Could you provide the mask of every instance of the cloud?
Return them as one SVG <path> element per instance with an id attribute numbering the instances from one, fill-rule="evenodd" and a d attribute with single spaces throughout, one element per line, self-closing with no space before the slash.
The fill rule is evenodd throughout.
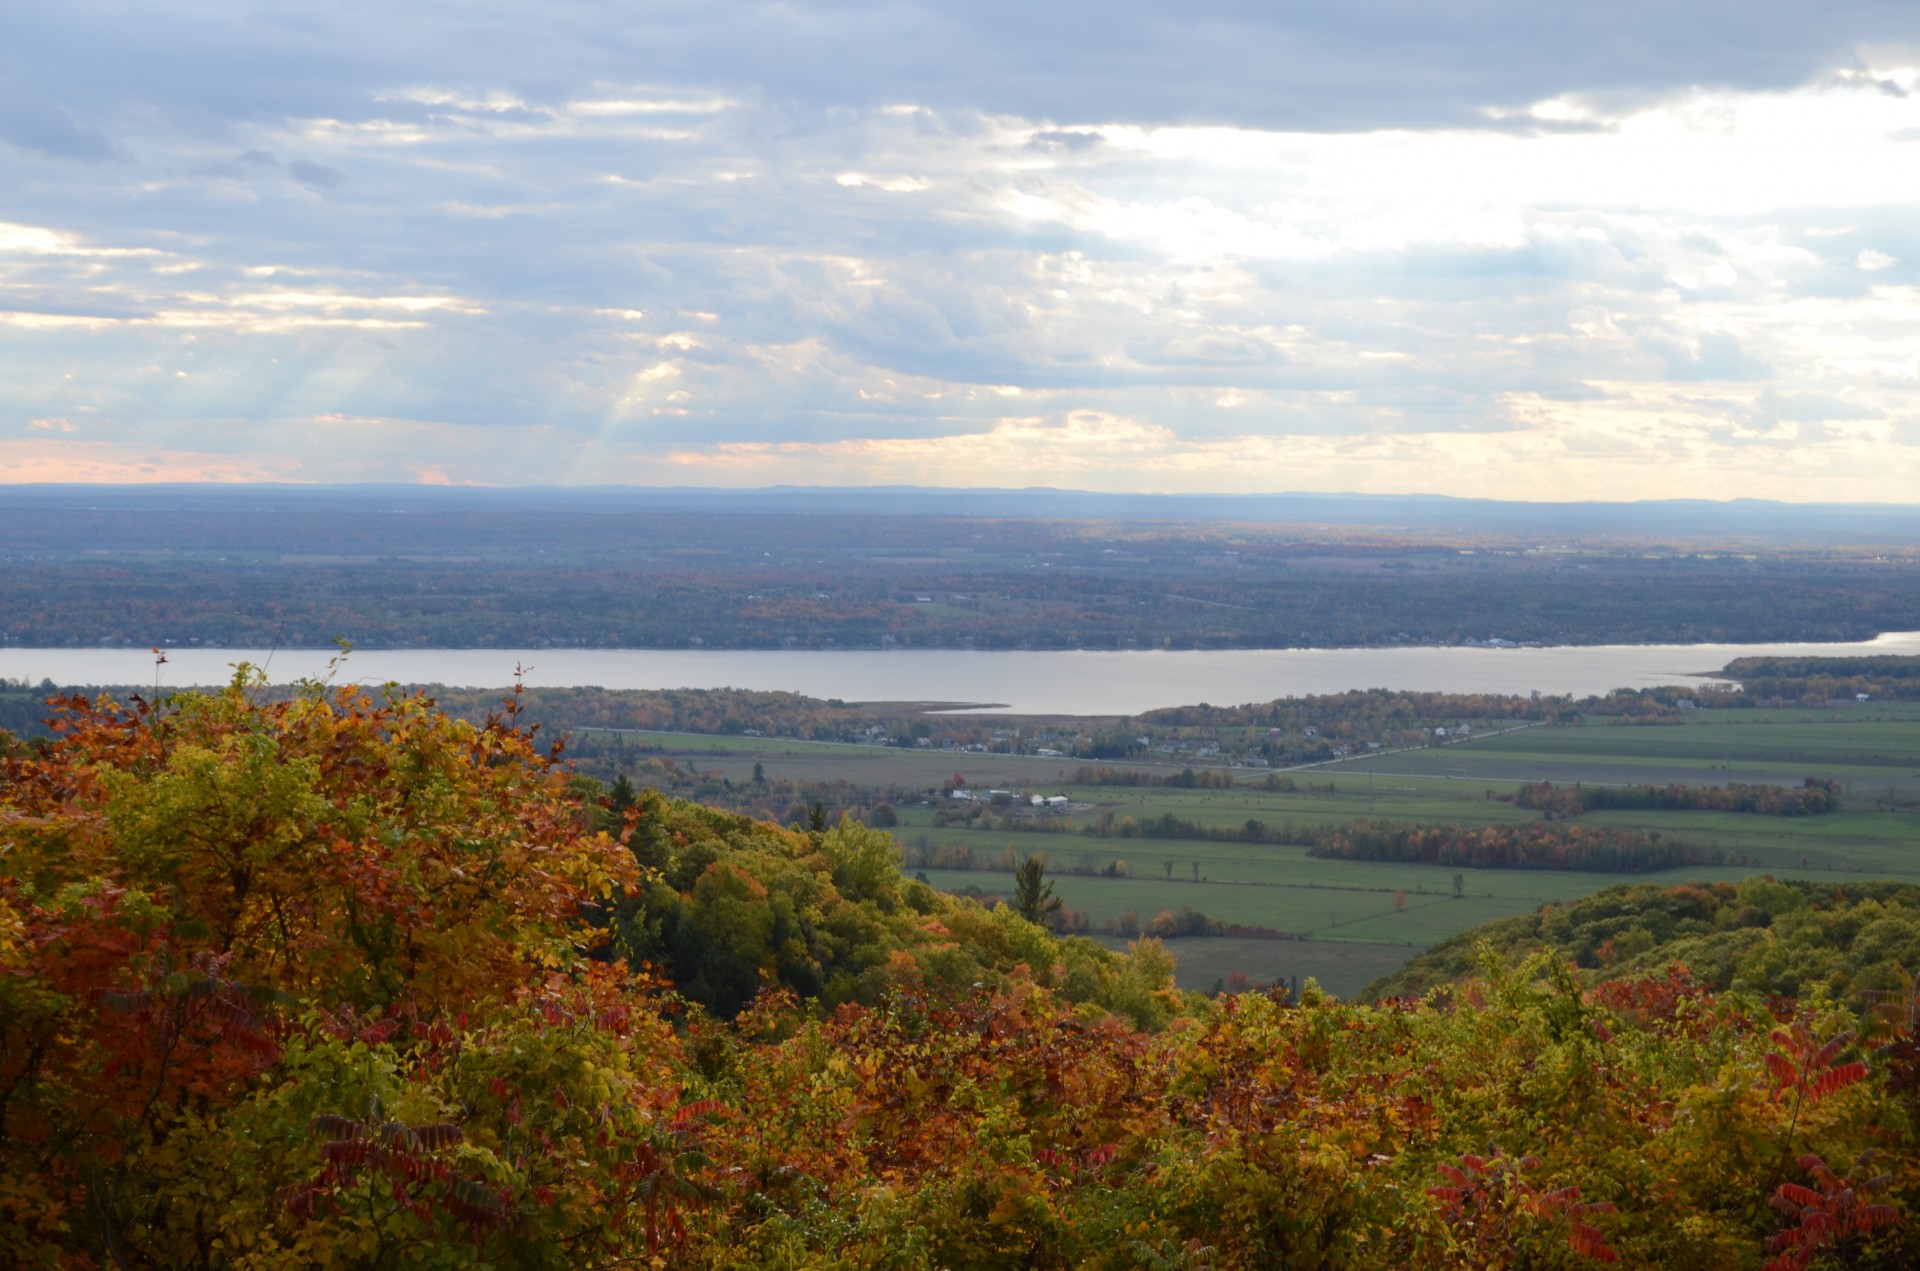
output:
<path id="1" fill-rule="evenodd" d="M 1081 152 L 1103 144 L 1104 138 L 1098 130 L 1088 129 L 1075 130 L 1057 129 L 1042 129 L 1034 132 L 1028 142 L 1028 148 L 1038 151 L 1050 151 Z"/>
<path id="2" fill-rule="evenodd" d="M 80 125 L 65 109 L 53 103 L 21 96 L 0 96 L 0 137 L 21 148 L 61 158 L 90 163 L 104 162 L 116 157 L 114 145 L 99 128 Z"/>
<path id="3" fill-rule="evenodd" d="M 1771 369 L 1766 362 L 1748 355 L 1737 338 L 1725 332 L 1706 330 L 1688 342 L 1661 336 L 1650 336 L 1645 343 L 1664 365 L 1667 378 L 1680 382 L 1711 380 L 1745 381 L 1764 378 Z"/>
<path id="4" fill-rule="evenodd" d="M 1756 406 L 1756 413 L 1762 418 L 1776 420 L 1814 422 L 1842 420 L 1870 420 L 1884 418 L 1884 410 L 1862 403 L 1845 400 L 1835 395 L 1815 393 L 1801 394 L 1781 394 L 1769 389 L 1761 394 Z"/>
<path id="5" fill-rule="evenodd" d="M 333 189 L 344 185 L 348 179 L 345 173 L 324 164 L 303 159 L 292 161 L 288 166 L 289 175 L 296 181 L 307 186 L 323 189 Z"/>
<path id="6" fill-rule="evenodd" d="M 1337 6 L 1278 6 L 1235 0 L 1198 0 L 1174 14 L 1150 0 L 943 3 L 909 0 L 884 6 L 747 0 L 718 13 L 706 0 L 670 0 L 612 13 L 598 5 L 507 0 L 478 22 L 461 10 L 414 2 L 387 6 L 373 30 L 364 11 L 349 7 L 285 16 L 241 14 L 212 0 L 130 9 L 101 0 L 73 0 L 55 10 L 16 16 L 0 59 L 0 80 L 49 88 L 66 83 L 76 110 L 138 97 L 222 119 L 364 115 L 372 104 L 507 120 L 526 117 L 574 85 L 605 85 L 582 101 L 669 104 L 757 98 L 812 108 L 875 110 L 902 103 L 1057 121 L 1214 124 L 1303 131 L 1496 126 L 1490 107 L 1551 127 L 1582 122 L 1566 108 L 1535 110 L 1534 103 L 1566 102 L 1601 117 L 1688 87 L 1773 92 L 1845 71 L 1875 90 L 1904 83 L 1860 66 L 1863 51 L 1913 43 L 1916 19 L 1905 0 L 1833 0 L 1816 8 L 1783 0 L 1623 0 L 1607 6 L 1540 5 L 1529 0 L 1490 0 L 1442 9 L 1414 0 L 1360 0 Z"/>
<path id="7" fill-rule="evenodd" d="M 158 482 L 249 482 L 280 481 L 292 476 L 291 465 L 269 461 L 237 459 L 226 455 L 152 448 L 122 449 L 109 444 L 70 440 L 0 440 L 0 464 L 7 468 L 13 481 L 35 483 L 78 482 L 116 484 Z"/>
<path id="8" fill-rule="evenodd" d="M 1150 4 L 743 4 L 725 11 L 683 0 L 625 9 L 501 0 L 482 21 L 419 3 L 384 10 L 377 39 L 359 10 L 247 16 L 206 0 L 151 13 L 80 0 L 25 16 L 0 51 L 6 202 L 0 216 L 0 440 L 61 441 L 31 420 L 70 419 L 100 465 L 171 452 L 175 470 L 278 470 L 304 479 L 655 480 L 667 472 L 743 481 L 791 467 L 834 479 L 975 481 L 975 472 L 1034 465 L 1105 487 L 1514 489 L 1527 471 L 1561 498 L 1632 489 L 1655 466 L 1674 489 L 1756 489 L 1776 479 L 1744 458 L 1790 442 L 1812 457 L 1788 497 L 1859 497 L 1849 473 L 1890 489 L 1915 473 L 1878 459 L 1894 422 L 1920 416 L 1920 326 L 1906 133 L 1920 134 L 1920 22 L 1904 4 L 1701 3 L 1588 10 L 1493 0 L 1444 12 L 1403 0 L 1314 9 L 1208 1 L 1174 18 Z"/>

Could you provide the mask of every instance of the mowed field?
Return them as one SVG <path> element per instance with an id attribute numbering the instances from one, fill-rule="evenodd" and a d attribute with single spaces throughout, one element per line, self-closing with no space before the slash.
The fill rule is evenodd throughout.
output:
<path id="1" fill-rule="evenodd" d="M 1812 709 L 1701 712 L 1676 725 L 1636 726 L 1591 719 L 1577 725 L 1536 727 L 1419 750 L 1355 759 L 1288 772 L 1300 788 L 1289 793 L 1260 788 L 1265 770 L 1232 770 L 1242 784 L 1218 790 L 1068 785 L 1078 761 L 666 734 L 643 735 L 683 764 L 744 780 L 757 762 L 773 777 L 929 790 L 959 771 L 971 786 L 1068 796 L 1076 830 L 1106 813 L 1143 822 L 1166 815 L 1207 826 L 1332 824 L 1363 818 L 1477 825 L 1530 821 L 1539 815 L 1487 797 L 1535 780 L 1606 785 L 1765 783 L 1797 786 L 1806 777 L 1838 778 L 1846 785 L 1842 811 L 1819 817 L 1786 818 L 1705 812 L 1595 812 L 1581 819 L 1592 824 L 1656 829 L 1669 837 L 1713 844 L 1747 863 L 1640 875 L 1473 869 L 1314 859 L 1302 847 L 937 826 L 938 798 L 898 803 L 902 845 L 966 845 L 982 869 L 922 871 L 940 888 L 1002 893 L 1010 888 L 1003 855 L 1047 854 L 1057 895 L 1098 926 L 1129 911 L 1144 921 L 1188 905 L 1216 920 L 1282 930 L 1300 939 L 1188 939 L 1172 941 L 1184 984 L 1205 989 L 1236 969 L 1259 981 L 1311 973 L 1336 994 L 1350 995 L 1431 943 L 1492 919 L 1579 897 L 1621 881 L 1735 880 L 1756 874 L 1817 878 L 1920 877 L 1920 705 L 1850 704 Z"/>

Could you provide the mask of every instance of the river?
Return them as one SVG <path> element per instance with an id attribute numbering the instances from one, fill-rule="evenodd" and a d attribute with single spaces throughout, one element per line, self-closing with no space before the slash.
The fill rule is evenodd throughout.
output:
<path id="1" fill-rule="evenodd" d="M 1906 632 L 1855 643 L 1818 643 L 1567 646 L 1536 648 L 1427 647 L 1123 652 L 903 650 L 787 651 L 626 650 L 356 650 L 345 660 L 340 679 L 485 687 L 511 684 L 516 661 L 527 668 L 525 683 L 538 687 L 677 688 L 725 687 L 779 690 L 850 701 L 932 701 L 983 704 L 1025 714 L 1111 715 L 1203 702 L 1231 704 L 1369 688 L 1500 694 L 1590 695 L 1614 689 L 1686 682 L 1739 657 L 1772 654 L 1920 654 L 1920 632 Z M 170 648 L 161 667 L 145 649 L 109 648 L 0 648 L 0 678 L 67 685 L 154 683 L 173 688 L 226 682 L 238 661 L 264 666 L 273 682 L 326 675 L 332 649 L 253 650 Z"/>

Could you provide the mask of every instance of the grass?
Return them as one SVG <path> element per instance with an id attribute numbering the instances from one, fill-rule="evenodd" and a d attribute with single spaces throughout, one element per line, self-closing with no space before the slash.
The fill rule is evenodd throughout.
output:
<path id="1" fill-rule="evenodd" d="M 1403 947 L 1327 941 L 1280 941 L 1234 937 L 1206 937 L 1172 940 L 1166 944 L 1177 960 L 1175 978 L 1180 987 L 1206 992 L 1222 984 L 1236 971 L 1246 974 L 1255 985 L 1284 980 L 1291 985 L 1311 976 L 1324 988 L 1340 997 L 1352 997 L 1373 979 L 1390 974 L 1402 968 L 1416 950 Z M 1100 943 L 1123 951 L 1126 940 L 1101 936 Z"/>
<path id="2" fill-rule="evenodd" d="M 1051 872 L 1055 892 L 1069 907 L 1085 911 L 1095 927 L 1130 910 L 1144 923 L 1162 910 L 1178 911 L 1187 905 L 1223 922 L 1270 927 L 1297 936 L 1422 947 L 1493 919 L 1576 899 L 1625 880 L 1675 884 L 1706 877 L 1743 879 L 1759 870 L 1677 870 L 1627 876 L 1566 871 L 1456 870 L 1434 866 L 1317 860 L 1298 848 L 1268 847 L 1274 858 L 1266 871 L 1243 870 L 1233 877 L 1204 871 L 1198 883 L 1186 872 L 1119 878 Z M 1002 895 L 1012 891 L 1009 870 L 920 870 L 937 888 L 958 891 L 971 887 Z M 1453 874 L 1463 876 L 1462 896 L 1453 896 Z"/>
<path id="3" fill-rule="evenodd" d="M 1243 784 L 1227 790 L 1067 785 L 1080 761 L 659 733 L 631 735 L 686 765 L 745 780 L 757 761 L 770 777 L 928 790 L 960 771 L 972 786 L 1069 795 L 1077 827 L 1105 813 L 1142 822 L 1168 814 L 1205 826 L 1238 827 L 1255 818 L 1272 828 L 1340 823 L 1359 817 L 1482 825 L 1530 821 L 1538 814 L 1486 797 L 1541 778 L 1564 784 L 1797 784 L 1807 776 L 1835 777 L 1845 784 L 1843 811 L 1820 817 L 1780 818 L 1709 812 L 1613 811 L 1586 815 L 1588 824 L 1640 828 L 1719 846 L 1737 863 L 1643 875 L 1456 869 L 1406 864 L 1317 860 L 1300 847 L 934 826 L 938 795 L 898 805 L 901 841 L 968 845 L 980 862 L 999 862 L 1005 850 L 1050 856 L 1056 893 L 1098 925 L 1129 910 L 1144 920 L 1187 904 L 1222 921 L 1265 926 L 1311 938 L 1305 941 L 1177 941 L 1197 959 L 1181 979 L 1208 988 L 1225 967 L 1264 979 L 1297 971 L 1253 959 L 1256 952 L 1284 959 L 1310 947 L 1321 970 L 1307 969 L 1335 992 L 1357 990 L 1380 958 L 1401 958 L 1464 929 L 1626 881 L 1737 880 L 1751 875 L 1920 878 L 1920 704 L 1845 704 L 1832 707 L 1703 712 L 1677 725 L 1635 726 L 1596 721 L 1487 735 L 1440 747 L 1348 760 L 1288 774 L 1300 787 L 1292 792 L 1261 789 L 1264 772 L 1242 770 Z M 947 889 L 1009 890 L 1005 870 L 927 870 L 930 881 Z M 1123 860 L 1128 877 L 1087 876 Z M 1465 895 L 1453 897 L 1454 873 L 1462 874 Z"/>
<path id="4" fill-rule="evenodd" d="M 1703 712 L 1679 725 L 1637 726 L 1589 721 L 1578 727 L 1531 729 L 1380 760 L 1381 769 L 1417 775 L 1516 783 L 1523 780 L 1586 781 L 1622 784 L 1675 782 L 1722 783 L 1731 780 L 1796 784 L 1806 776 L 1839 777 L 1855 787 L 1890 786 L 1909 799 L 1920 798 L 1920 710 L 1907 703 L 1877 707 L 1870 704 L 1817 709 Z"/>

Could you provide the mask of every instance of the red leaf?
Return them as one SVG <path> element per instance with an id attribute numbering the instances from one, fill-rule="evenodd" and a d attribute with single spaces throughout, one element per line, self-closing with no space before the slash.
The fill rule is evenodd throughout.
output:
<path id="1" fill-rule="evenodd" d="M 1841 1033 L 1832 1038 L 1815 1053 L 1809 1062 L 1809 1066 L 1814 1069 L 1823 1069 L 1830 1065 L 1833 1061 L 1854 1039 L 1854 1033 L 1849 1030 Z"/>
<path id="2" fill-rule="evenodd" d="M 1810 1096 L 1817 1100 L 1865 1079 L 1868 1071 L 1864 1062 L 1856 1060 L 1833 1068 L 1823 1073 L 1809 1085 L 1808 1090 Z"/>
<path id="3" fill-rule="evenodd" d="M 1855 1230 L 1863 1232 L 1882 1226 L 1893 1225 L 1898 1219 L 1898 1212 L 1893 1206 L 1884 1204 L 1874 1204 L 1858 1207 L 1853 1216 Z"/>
<path id="4" fill-rule="evenodd" d="M 1774 1193 L 1774 1199 L 1792 1206 L 1796 1209 L 1818 1204 L 1821 1198 L 1818 1193 L 1803 1185 L 1791 1182 L 1779 1184 Z"/>
<path id="5" fill-rule="evenodd" d="M 1763 1061 L 1777 1087 L 1783 1088 L 1797 1085 L 1799 1078 L 1799 1071 L 1792 1061 L 1780 1053 L 1771 1051 L 1763 1054 Z"/>
<path id="6" fill-rule="evenodd" d="M 364 1133 L 365 1128 L 358 1122 L 345 1117 L 332 1114 L 326 1114 L 316 1118 L 312 1127 L 315 1132 L 325 1136 L 330 1141 L 347 1141 L 359 1139 Z"/>
<path id="7" fill-rule="evenodd" d="M 1574 1221 L 1571 1225 L 1569 1240 L 1570 1248 L 1576 1253 L 1603 1262 L 1615 1262 L 1618 1256 L 1606 1243 L 1603 1235 L 1595 1227 Z"/>

